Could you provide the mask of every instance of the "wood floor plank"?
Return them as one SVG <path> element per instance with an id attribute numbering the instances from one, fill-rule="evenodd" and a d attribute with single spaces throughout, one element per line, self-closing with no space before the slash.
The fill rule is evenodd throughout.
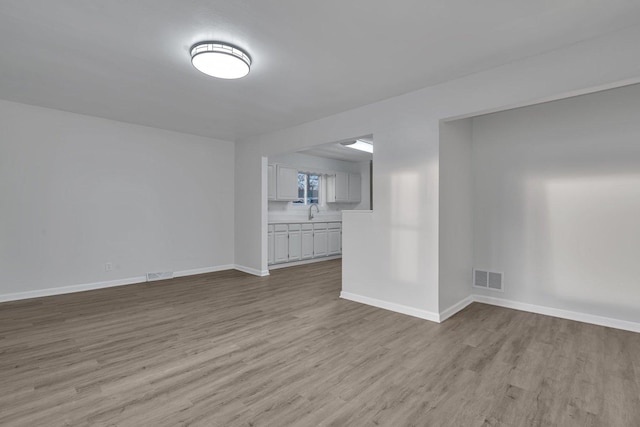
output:
<path id="1" fill-rule="evenodd" d="M 271 276 L 262 278 L 232 271 L 0 304 L 0 426 L 279 426 L 640 426 L 640 334 L 474 303 L 442 325 L 339 299 L 341 264 L 338 260 L 272 271 Z"/>

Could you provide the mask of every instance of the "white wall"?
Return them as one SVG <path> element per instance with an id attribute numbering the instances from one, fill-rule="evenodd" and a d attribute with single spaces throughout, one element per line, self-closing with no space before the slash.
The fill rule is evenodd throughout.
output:
<path id="1" fill-rule="evenodd" d="M 371 161 L 358 162 L 359 167 L 359 171 L 361 178 L 362 191 L 361 200 L 359 204 L 355 205 L 355 207 L 350 207 L 350 209 L 357 210 L 371 210 L 371 188 L 372 184 L 371 179 Z"/>
<path id="2" fill-rule="evenodd" d="M 342 172 L 361 174 L 361 203 L 320 203 L 319 207 L 320 211 L 319 216 L 329 219 L 341 219 L 342 210 L 360 209 L 361 206 L 369 206 L 368 202 L 370 198 L 369 189 L 369 162 L 353 162 L 331 159 L 300 153 L 288 153 L 269 156 L 269 164 L 280 164 L 295 167 L 302 171 L 323 173 Z M 308 214 L 308 207 L 294 205 L 290 202 L 274 201 L 268 201 L 268 208 L 269 220 L 275 220 L 295 218 L 307 219 Z M 321 185 L 321 201 L 326 200 L 326 185 Z"/>
<path id="3" fill-rule="evenodd" d="M 640 85 L 637 85 L 485 116 L 473 119 L 473 130 L 475 262 L 477 267 L 505 272 L 505 293 L 501 294 L 477 289 L 475 293 L 543 306 L 636 322 L 640 322 L 640 121 Z"/>
<path id="4" fill-rule="evenodd" d="M 0 101 L 0 295 L 136 277 L 155 271 L 175 271 L 227 265 L 234 263 L 234 143 L 117 122 L 54 110 Z M 109 261 L 114 269 L 106 273 L 103 265 Z"/>
<path id="5" fill-rule="evenodd" d="M 343 296 L 365 297 L 375 301 L 381 301 L 410 309 L 413 314 L 430 319 L 438 310 L 438 286 L 426 286 L 430 283 L 438 283 L 438 228 L 436 220 L 438 215 L 438 125 L 420 127 L 416 123 L 411 126 L 386 131 L 380 130 L 374 135 L 376 143 L 375 161 L 374 206 L 373 213 L 343 211 Z"/>
<path id="6" fill-rule="evenodd" d="M 343 288 L 376 300 L 404 306 L 428 316 L 438 313 L 439 257 L 439 123 L 441 119 L 466 116 L 554 99 L 640 79 L 640 25 L 621 31 L 479 73 L 280 131 L 247 139 L 236 144 L 236 262 L 263 271 L 267 271 L 266 232 L 267 221 L 260 208 L 264 202 L 266 212 L 266 187 L 257 187 L 254 180 L 267 175 L 260 157 L 282 152 L 300 150 L 331 141 L 338 141 L 357 135 L 373 134 L 376 148 L 374 174 L 374 212 L 369 214 L 343 211 L 343 250 Z M 405 217 L 403 210 L 410 210 L 412 217 Z M 356 215 L 370 215 L 367 219 L 357 219 Z M 594 57 L 599 65 L 594 67 Z"/>
<path id="7" fill-rule="evenodd" d="M 439 228 L 439 298 L 440 312 L 443 312 L 471 295 L 471 279 L 474 259 L 473 253 L 472 164 L 472 119 L 464 119 L 440 124 L 440 133 Z"/>
<path id="8" fill-rule="evenodd" d="M 235 224 L 235 264 L 245 271 L 258 275 L 268 275 L 267 258 L 262 256 L 268 252 L 267 236 L 268 187 L 268 160 L 266 156 L 261 154 L 259 150 L 249 144 L 241 144 L 235 143 L 235 150 Z M 238 186 L 238 182 L 243 184 Z"/>

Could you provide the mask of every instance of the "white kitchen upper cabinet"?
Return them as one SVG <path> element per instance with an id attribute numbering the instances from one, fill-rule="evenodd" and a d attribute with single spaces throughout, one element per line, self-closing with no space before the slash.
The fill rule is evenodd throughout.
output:
<path id="1" fill-rule="evenodd" d="M 290 201 L 298 199 L 298 170 L 287 166 L 277 165 L 276 168 L 277 179 L 276 186 L 276 199 L 283 201 Z"/>
<path id="2" fill-rule="evenodd" d="M 344 202 L 349 202 L 349 174 L 344 172 L 334 172 L 336 173 L 327 177 L 327 203 Z"/>
<path id="3" fill-rule="evenodd" d="M 314 251 L 314 241 L 313 230 L 303 230 L 301 240 L 302 240 L 301 245 L 301 259 L 309 259 L 313 257 Z"/>
<path id="4" fill-rule="evenodd" d="M 289 257 L 288 238 L 288 232 L 285 231 L 281 232 L 274 232 L 274 263 L 278 263 L 287 262 Z"/>
<path id="5" fill-rule="evenodd" d="M 274 165 L 268 165 L 268 200 L 276 200 L 277 195 L 276 192 L 276 166 Z"/>
<path id="6" fill-rule="evenodd" d="M 288 261 L 297 261 L 301 259 L 301 233 L 300 224 L 293 224 L 289 226 L 289 250 Z"/>
<path id="7" fill-rule="evenodd" d="M 335 200 L 338 202 L 344 202 L 349 200 L 348 196 L 348 192 L 349 186 L 348 187 L 349 174 L 342 172 L 337 172 L 335 176 L 336 177 L 335 182 Z"/>
<path id="8" fill-rule="evenodd" d="M 335 255 L 340 254 L 341 250 L 341 229 L 328 229 L 328 250 L 327 255 Z"/>
<path id="9" fill-rule="evenodd" d="M 349 202 L 361 202 L 361 174 L 349 174 L 348 181 L 348 198 Z"/>

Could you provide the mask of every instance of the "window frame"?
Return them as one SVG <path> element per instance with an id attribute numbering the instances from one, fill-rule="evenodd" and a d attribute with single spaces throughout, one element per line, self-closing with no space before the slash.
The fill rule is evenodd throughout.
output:
<path id="1" fill-rule="evenodd" d="M 312 172 L 299 170 L 297 175 L 305 175 L 304 193 L 303 197 L 295 201 L 291 201 L 290 204 L 291 206 L 305 209 L 315 203 L 309 203 L 308 191 L 309 175 L 318 176 L 318 200 L 317 205 L 320 206 L 323 201 L 322 192 L 324 177 L 323 173 L 316 172 Z"/>

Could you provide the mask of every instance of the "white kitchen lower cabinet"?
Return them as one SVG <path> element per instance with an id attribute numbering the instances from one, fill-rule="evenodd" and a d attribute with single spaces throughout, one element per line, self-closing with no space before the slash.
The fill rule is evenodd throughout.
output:
<path id="1" fill-rule="evenodd" d="M 275 248 L 274 253 L 274 263 L 278 263 L 287 262 L 289 257 L 289 247 L 288 243 L 289 239 L 288 232 L 288 226 L 285 224 L 276 224 L 274 228 L 275 228 L 274 237 L 274 244 Z"/>
<path id="2" fill-rule="evenodd" d="M 341 250 L 341 229 L 328 229 L 328 246 L 327 255 L 336 255 L 340 254 Z"/>
<path id="3" fill-rule="evenodd" d="M 289 227 L 289 240 L 288 244 L 289 246 L 288 251 L 289 249 L 288 261 L 297 261 L 301 260 L 301 224 L 290 224 Z"/>
<path id="4" fill-rule="evenodd" d="M 301 262 L 319 261 L 324 258 L 338 257 L 341 253 L 341 222 L 334 221 L 321 223 L 310 222 L 292 223 L 272 223 L 268 225 L 268 264 L 274 268 L 283 267 L 288 263 L 292 265 Z"/>
<path id="5" fill-rule="evenodd" d="M 274 253 L 274 263 L 280 263 L 288 261 L 288 233 L 274 233 L 274 244 L 275 248 Z"/>
<path id="6" fill-rule="evenodd" d="M 301 243 L 301 259 L 306 260 L 304 259 L 309 259 L 313 258 L 314 243 L 313 232 L 312 226 L 302 230 Z M 306 225 L 304 223 L 303 227 Z"/>
<path id="7" fill-rule="evenodd" d="M 268 264 L 270 265 L 275 263 L 275 243 L 274 236 L 273 225 L 269 225 L 268 238 Z"/>
<path id="8" fill-rule="evenodd" d="M 314 225 L 314 257 L 326 256 L 328 247 L 327 232 L 327 223 L 319 223 Z"/>

